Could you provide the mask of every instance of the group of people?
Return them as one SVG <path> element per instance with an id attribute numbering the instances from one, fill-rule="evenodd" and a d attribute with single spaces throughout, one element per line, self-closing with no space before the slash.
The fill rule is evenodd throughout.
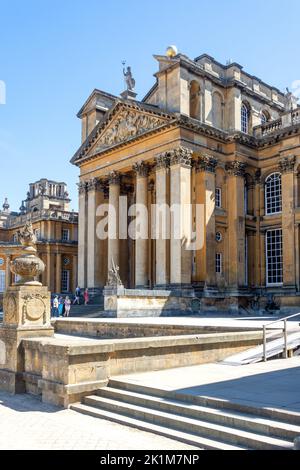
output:
<path id="1" fill-rule="evenodd" d="M 57 317 L 61 317 L 63 316 L 68 317 L 70 313 L 72 302 L 69 296 L 64 297 L 56 295 L 55 296 L 52 303 L 52 316 Z M 77 286 L 75 292 L 74 298 L 73 305 L 77 303 L 79 306 L 80 304 L 81 290 L 79 286 Z M 87 288 L 86 288 L 83 295 L 84 301 L 84 305 L 87 305 L 89 302 L 89 292 Z"/>

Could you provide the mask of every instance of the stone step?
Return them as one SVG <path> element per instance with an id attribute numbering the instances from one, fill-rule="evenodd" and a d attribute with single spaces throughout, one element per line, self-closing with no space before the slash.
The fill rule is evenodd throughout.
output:
<path id="1" fill-rule="evenodd" d="M 203 396 L 170 390 L 166 390 L 139 384 L 114 378 L 109 380 L 109 387 L 135 392 L 146 395 L 182 401 L 186 403 L 225 410 L 235 411 L 270 419 L 286 423 L 300 426 L 300 412 L 268 407 L 258 407 L 253 405 L 249 405 L 237 400 L 233 401 L 213 397 Z"/>
<path id="2" fill-rule="evenodd" d="M 97 395 L 100 396 L 139 406 L 143 406 L 148 408 L 197 419 L 204 420 L 208 422 L 224 425 L 270 436 L 291 440 L 300 435 L 300 426 L 293 425 L 277 421 L 235 411 L 233 412 L 216 408 L 206 407 L 198 405 L 192 405 L 186 402 L 148 395 L 130 391 L 116 389 L 109 386 L 102 388 L 97 391 Z"/>
<path id="3" fill-rule="evenodd" d="M 121 402 L 117 400 L 102 397 L 95 395 L 84 397 L 83 404 L 112 412 L 139 419 L 188 433 L 196 434 L 210 439 L 217 440 L 231 444 L 246 447 L 250 449 L 276 450 L 289 449 L 293 449 L 293 444 L 289 441 L 273 437 L 258 434 L 240 429 L 237 429 L 227 426 L 191 418 L 158 410 L 150 409 L 144 406 L 140 406 Z"/>
<path id="4" fill-rule="evenodd" d="M 245 447 L 232 445 L 215 440 L 195 435 L 170 428 L 127 416 L 83 404 L 72 404 L 70 409 L 87 415 L 111 421 L 138 429 L 144 431 L 149 432 L 182 442 L 184 443 L 200 449 L 213 450 L 247 450 Z"/>

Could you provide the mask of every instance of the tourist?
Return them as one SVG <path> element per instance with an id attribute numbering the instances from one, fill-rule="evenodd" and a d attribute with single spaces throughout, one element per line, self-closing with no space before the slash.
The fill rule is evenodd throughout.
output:
<path id="1" fill-rule="evenodd" d="M 86 288 L 84 292 L 84 303 L 86 306 L 89 302 L 89 295 L 88 288 Z"/>
<path id="2" fill-rule="evenodd" d="M 71 301 L 69 297 L 67 295 L 64 302 L 64 316 L 68 317 L 70 312 L 71 306 Z"/>
<path id="3" fill-rule="evenodd" d="M 58 317 L 59 315 L 59 309 L 58 311 L 59 303 L 58 296 L 56 295 L 53 300 L 53 315 L 54 317 Z"/>
<path id="4" fill-rule="evenodd" d="M 60 296 L 58 300 L 59 303 L 58 308 L 58 312 L 60 317 L 62 317 L 64 313 L 64 309 L 65 305 L 64 304 L 64 300 L 62 296 Z"/>
<path id="5" fill-rule="evenodd" d="M 78 305 L 80 304 L 80 300 L 81 290 L 79 286 L 77 286 L 75 292 L 75 297 L 73 303 L 73 304 L 77 303 Z"/>

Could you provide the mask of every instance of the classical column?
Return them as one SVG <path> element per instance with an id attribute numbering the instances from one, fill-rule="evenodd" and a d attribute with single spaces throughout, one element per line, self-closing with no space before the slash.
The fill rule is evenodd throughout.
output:
<path id="1" fill-rule="evenodd" d="M 55 287 L 55 291 L 56 293 L 60 293 L 61 291 L 61 268 L 62 270 L 61 263 L 61 255 L 62 254 L 58 253 L 56 255 L 56 270 Z"/>
<path id="2" fill-rule="evenodd" d="M 253 279 L 255 287 L 260 287 L 264 285 L 262 282 L 263 275 L 262 272 L 262 266 L 264 265 L 262 257 L 265 250 L 261 254 L 261 238 L 263 235 L 260 231 L 260 226 L 261 216 L 263 215 L 264 207 L 264 188 L 262 183 L 261 174 L 261 170 L 257 169 L 255 173 L 254 184 L 254 206 L 253 213 L 255 218 L 256 224 L 256 228 L 254 244 L 254 279 Z"/>
<path id="3" fill-rule="evenodd" d="M 169 169 L 169 161 L 168 152 L 157 155 L 155 159 L 156 163 L 155 171 L 156 185 L 156 211 L 154 225 L 154 229 L 156 237 L 156 264 L 155 262 L 156 270 L 156 285 L 161 286 L 167 285 L 169 281 L 168 270 L 168 244 L 167 235 L 170 229 L 169 224 L 169 218 L 163 215 L 167 211 L 168 195 L 168 186 L 167 181 Z"/>
<path id="4" fill-rule="evenodd" d="M 10 266 L 11 258 L 8 254 L 6 257 L 6 264 L 5 281 L 5 291 L 9 286 L 10 288 L 11 282 L 11 275 Z"/>
<path id="5" fill-rule="evenodd" d="M 77 269 L 78 263 L 77 256 L 75 255 L 73 255 L 73 259 L 72 274 L 72 290 L 74 293 L 77 286 Z"/>
<path id="6" fill-rule="evenodd" d="M 171 229 L 170 252 L 170 283 L 174 285 L 191 284 L 192 252 L 190 251 L 191 233 L 191 218 L 192 214 L 191 205 L 191 159 L 192 151 L 183 147 L 178 148 L 170 151 L 170 193 L 171 215 Z"/>
<path id="7" fill-rule="evenodd" d="M 86 257 L 87 237 L 87 232 L 86 228 L 87 222 L 87 186 L 86 182 L 81 181 L 78 185 L 79 191 L 79 207 L 78 230 L 78 285 L 82 288 L 86 286 L 87 276 L 87 261 Z"/>
<path id="8" fill-rule="evenodd" d="M 143 162 L 139 162 L 134 165 L 133 168 L 136 173 L 136 197 L 137 213 L 136 215 L 138 223 L 136 225 L 137 230 L 139 231 L 139 235 L 135 241 L 135 284 L 137 288 L 148 287 L 149 283 L 148 274 L 148 239 L 149 235 L 148 222 L 148 182 L 149 166 Z"/>
<path id="9" fill-rule="evenodd" d="M 294 174 L 295 156 L 283 157 L 279 162 L 279 171 L 281 172 L 282 194 L 282 235 L 283 257 L 283 283 L 284 287 L 291 287 L 295 288 L 296 282 L 295 273 L 296 275 L 295 267 L 296 269 L 295 258 L 295 225 L 294 206 L 295 208 L 294 199 Z"/>
<path id="10" fill-rule="evenodd" d="M 228 278 L 229 280 L 229 287 L 236 289 L 245 286 L 245 225 L 244 192 L 244 184 L 245 164 L 238 161 L 234 161 L 226 164 L 227 178 L 227 193 L 229 197 L 228 208 L 228 214 L 229 268 Z"/>
<path id="11" fill-rule="evenodd" d="M 87 215 L 88 219 L 87 226 L 87 287 L 90 289 L 94 289 L 99 286 L 97 275 L 97 261 L 98 263 L 97 248 L 98 246 L 96 232 L 96 212 L 98 204 L 99 185 L 99 181 L 97 178 L 93 178 L 87 182 Z"/>
<path id="12" fill-rule="evenodd" d="M 119 208 L 120 186 L 120 174 L 115 171 L 111 171 L 108 178 L 109 186 L 109 202 L 108 227 L 108 270 L 112 269 L 112 265 L 113 261 L 116 266 L 120 266 L 119 232 Z"/>
<path id="13" fill-rule="evenodd" d="M 201 281 L 206 283 L 207 287 L 215 286 L 216 282 L 215 256 L 216 250 L 216 243 L 215 239 L 216 235 L 215 218 L 215 170 L 217 163 L 216 159 L 208 155 L 202 155 L 196 162 L 196 204 L 202 205 L 204 209 L 204 227 L 196 227 L 196 231 L 203 230 L 203 239 L 204 243 L 202 248 L 196 251 L 196 266 L 197 280 Z"/>

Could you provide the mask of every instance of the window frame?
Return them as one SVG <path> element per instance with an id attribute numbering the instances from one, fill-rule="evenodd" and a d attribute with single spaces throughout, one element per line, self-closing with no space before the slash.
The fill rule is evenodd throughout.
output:
<path id="1" fill-rule="evenodd" d="M 241 122 L 241 132 L 245 134 L 249 134 L 250 126 L 250 112 L 249 107 L 246 103 L 242 102 L 241 111 L 241 116 L 240 114 Z M 243 111 L 246 110 L 246 113 Z"/>
<path id="2" fill-rule="evenodd" d="M 62 241 L 65 242 L 71 241 L 70 240 L 70 229 L 62 228 L 62 232 L 61 237 L 62 235 Z M 67 238 L 64 237 L 64 233 L 67 233 Z"/>
<path id="3" fill-rule="evenodd" d="M 61 291 L 62 293 L 66 293 L 70 292 L 70 270 L 64 269 L 61 272 Z M 64 289 L 64 283 L 66 282 L 67 289 Z M 65 280 L 64 276 L 66 272 L 66 278 Z"/>
<path id="4" fill-rule="evenodd" d="M 283 285 L 283 257 L 282 236 L 282 228 L 273 228 L 275 229 L 270 229 L 266 231 L 265 238 L 265 256 L 266 276 L 266 287 L 279 287 Z M 281 281 L 279 282 L 269 282 L 269 259 L 272 258 L 268 256 L 268 234 L 272 232 L 281 232 L 280 236 L 281 260 Z M 276 269 L 277 271 L 277 265 L 275 265 L 276 267 L 275 271 Z"/>
<path id="5" fill-rule="evenodd" d="M 223 253 L 217 252 L 215 254 L 215 270 L 216 274 L 220 274 L 221 275 L 223 273 L 222 264 L 223 259 L 222 254 Z M 219 267 L 219 271 L 218 269 Z"/>
<path id="6" fill-rule="evenodd" d="M 280 172 L 274 172 L 272 173 L 266 177 L 264 185 L 264 190 L 265 208 L 265 215 L 272 215 L 281 214 L 282 212 L 282 177 Z M 280 210 L 272 211 L 270 211 L 270 207 L 268 210 L 268 198 L 269 198 L 273 197 L 271 195 L 267 195 L 267 188 L 268 180 L 269 180 L 275 175 L 279 175 L 280 177 Z"/>
<path id="7" fill-rule="evenodd" d="M 216 187 L 215 190 L 215 207 L 219 209 L 223 208 L 222 207 L 222 188 L 220 187 Z M 219 200 L 219 204 L 217 204 L 217 200 Z M 218 198 L 217 196 L 218 193 Z"/>

